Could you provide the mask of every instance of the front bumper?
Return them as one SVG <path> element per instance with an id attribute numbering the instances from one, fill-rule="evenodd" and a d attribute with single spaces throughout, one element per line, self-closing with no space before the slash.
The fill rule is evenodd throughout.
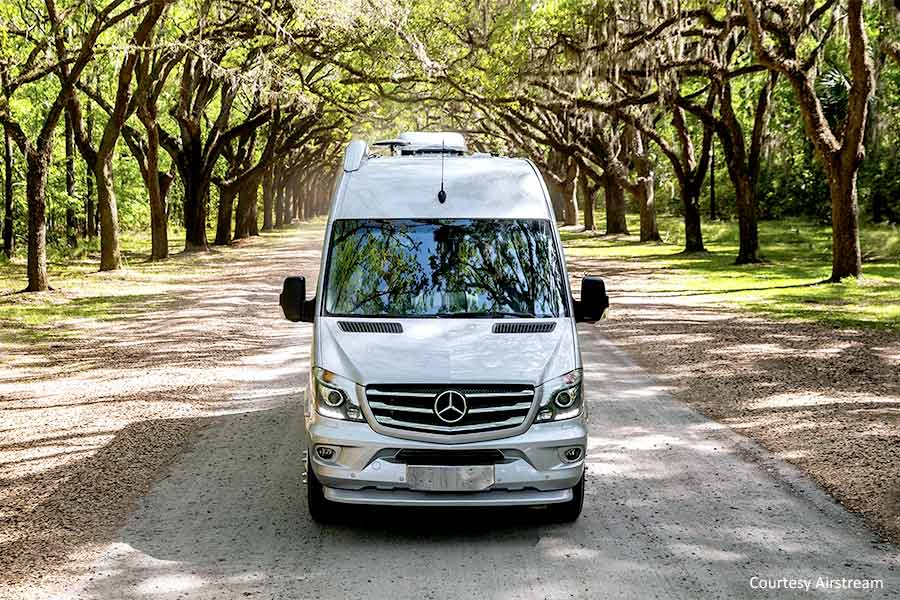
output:
<path id="1" fill-rule="evenodd" d="M 331 419 L 316 415 L 307 421 L 309 460 L 316 478 L 323 484 L 326 498 L 335 502 L 411 506 L 506 506 L 552 504 L 572 500 L 572 489 L 583 475 L 586 444 L 586 428 L 580 418 L 558 422 L 534 424 L 522 434 L 506 438 L 451 445 L 394 438 L 375 432 L 368 424 Z M 395 458 L 397 452 L 404 449 L 442 451 L 500 450 L 505 458 L 494 466 L 494 485 L 486 491 L 464 493 L 411 491 L 406 481 L 406 465 Z M 581 447 L 582 458 L 575 462 L 566 462 L 561 455 L 561 448 Z M 328 460 L 322 459 L 314 450 L 319 445 L 331 447 L 336 453 Z"/>

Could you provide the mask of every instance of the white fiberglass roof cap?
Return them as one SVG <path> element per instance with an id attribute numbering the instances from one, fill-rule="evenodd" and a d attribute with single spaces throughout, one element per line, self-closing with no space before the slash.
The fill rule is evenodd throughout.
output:
<path id="1" fill-rule="evenodd" d="M 466 143 L 462 134 L 455 132 L 404 132 L 399 137 L 399 139 L 409 142 L 410 147 L 441 147 L 442 145 L 448 149 L 467 151 Z"/>
<path id="2" fill-rule="evenodd" d="M 357 218 L 524 218 L 553 219 L 541 180 L 532 165 L 526 160 L 493 157 L 449 156 L 433 155 L 371 159 L 359 170 L 346 174 L 342 192 L 333 208 L 333 219 Z M 442 161 L 446 203 L 438 202 L 438 193 L 441 188 Z"/>

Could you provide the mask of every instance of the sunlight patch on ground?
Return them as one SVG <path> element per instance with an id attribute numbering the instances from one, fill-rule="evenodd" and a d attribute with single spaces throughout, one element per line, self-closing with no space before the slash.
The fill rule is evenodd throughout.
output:
<path id="1" fill-rule="evenodd" d="M 846 393 L 838 396 L 814 392 L 791 391 L 748 402 L 748 407 L 753 410 L 788 408 L 801 408 L 824 407 L 840 404 L 857 404 L 862 405 L 871 403 L 884 404 L 896 404 L 900 409 L 900 398 L 895 397 L 873 396 L 869 394 L 858 394 Z"/>

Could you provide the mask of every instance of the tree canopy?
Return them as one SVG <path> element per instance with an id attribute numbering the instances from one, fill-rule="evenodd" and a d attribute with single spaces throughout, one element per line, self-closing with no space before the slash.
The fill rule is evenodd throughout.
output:
<path id="1" fill-rule="evenodd" d="M 594 229 L 595 204 L 603 199 L 606 233 L 627 233 L 626 211 L 639 213 L 641 242 L 658 242 L 657 211 L 675 212 L 684 219 L 684 251 L 703 252 L 703 219 L 737 219 L 740 230 L 739 264 L 762 261 L 757 220 L 802 215 L 832 223 L 832 281 L 861 275 L 859 221 L 900 220 L 900 172 L 895 168 L 900 138 L 900 3 L 887 0 L 731 0 L 727 3 L 654 1 L 520 0 L 367 0 L 307 1 L 177 0 L 3 0 L 0 5 L 0 120 L 4 135 L 4 252 L 10 257 L 23 244 L 27 251 L 29 291 L 48 290 L 47 247 L 73 247 L 99 238 L 99 269 L 120 269 L 119 232 L 148 231 L 154 260 L 167 258 L 169 229 L 178 229 L 186 251 L 202 251 L 324 211 L 343 148 L 352 137 L 389 137 L 406 129 L 461 130 L 475 149 L 528 157 L 543 171 L 560 222 Z"/>

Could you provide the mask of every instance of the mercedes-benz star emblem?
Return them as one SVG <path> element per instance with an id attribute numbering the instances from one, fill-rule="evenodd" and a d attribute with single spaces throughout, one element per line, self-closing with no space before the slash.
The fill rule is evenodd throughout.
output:
<path id="1" fill-rule="evenodd" d="M 448 424 L 456 423 L 463 419 L 467 412 L 467 406 L 465 396 L 460 392 L 453 390 L 447 390 L 438 395 L 435 399 L 434 408 L 434 412 L 440 420 Z"/>

